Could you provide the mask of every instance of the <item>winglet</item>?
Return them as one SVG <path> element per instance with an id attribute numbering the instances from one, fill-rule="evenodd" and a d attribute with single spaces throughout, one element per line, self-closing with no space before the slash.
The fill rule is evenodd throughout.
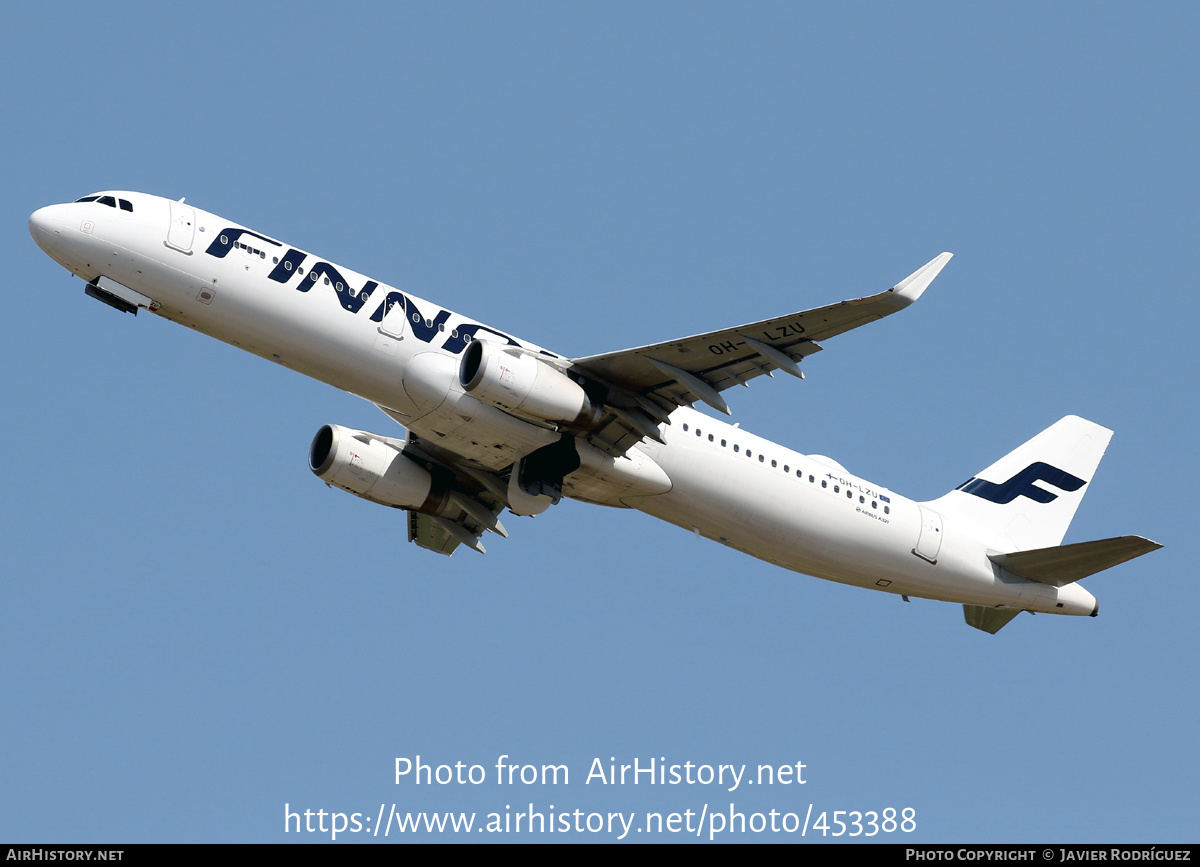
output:
<path id="1" fill-rule="evenodd" d="M 954 255 L 949 252 L 943 252 L 893 287 L 891 291 L 895 293 L 898 300 L 902 300 L 903 307 L 916 301 Z"/>

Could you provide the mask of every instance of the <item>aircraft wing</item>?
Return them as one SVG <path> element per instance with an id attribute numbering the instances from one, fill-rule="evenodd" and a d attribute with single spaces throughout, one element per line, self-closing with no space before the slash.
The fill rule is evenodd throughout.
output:
<path id="1" fill-rule="evenodd" d="M 916 301 L 953 255 L 945 251 L 890 289 L 880 293 L 780 317 L 667 342 L 572 360 L 572 366 L 609 384 L 605 422 L 588 438 L 608 451 L 620 453 L 646 435 L 658 439 L 657 428 L 675 408 L 701 401 L 724 413 L 731 411 L 719 392 L 778 369 L 803 378 L 798 362 L 822 348 L 816 341 L 827 339 L 896 312 Z"/>
<path id="2" fill-rule="evenodd" d="M 471 466 L 458 455 L 422 439 L 410 431 L 403 447 L 403 454 L 423 466 L 440 480 L 449 492 L 444 510 L 438 516 L 408 509 L 408 540 L 421 547 L 449 556 L 462 544 L 480 553 L 487 553 L 480 539 L 484 533 L 490 531 L 506 537 L 508 533 L 497 517 L 508 505 L 503 481 L 489 470 Z"/>
<path id="3" fill-rule="evenodd" d="M 449 556 L 461 543 L 480 553 L 487 553 L 480 537 L 489 530 L 503 536 L 509 535 L 497 517 L 508 503 L 485 490 L 464 491 L 463 476 L 458 476 L 451 494 L 449 507 L 442 515 L 434 515 L 408 510 L 409 540 L 421 547 Z"/>

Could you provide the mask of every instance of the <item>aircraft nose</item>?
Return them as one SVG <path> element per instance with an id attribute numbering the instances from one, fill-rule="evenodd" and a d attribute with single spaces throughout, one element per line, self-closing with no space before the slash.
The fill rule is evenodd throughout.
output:
<path id="1" fill-rule="evenodd" d="M 29 217 L 28 226 L 30 235 L 40 248 L 48 254 L 52 254 L 61 239 L 65 224 L 61 216 L 61 206 L 53 205 L 38 209 Z"/>

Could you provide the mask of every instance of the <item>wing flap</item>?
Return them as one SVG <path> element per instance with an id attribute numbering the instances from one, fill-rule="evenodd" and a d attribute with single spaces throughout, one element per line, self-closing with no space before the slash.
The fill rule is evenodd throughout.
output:
<path id="1" fill-rule="evenodd" d="M 496 517 L 503 505 L 489 505 L 456 491 L 449 494 L 453 507 L 443 514 L 437 515 L 408 510 L 409 541 L 420 547 L 450 556 L 460 544 L 486 555 L 486 549 L 480 539 L 485 532 L 490 531 L 504 537 L 509 534 Z"/>
<path id="2" fill-rule="evenodd" d="M 507 538 L 508 532 L 497 516 L 508 506 L 505 493 L 506 483 L 489 469 L 472 465 L 456 454 L 423 439 L 410 431 L 402 446 L 404 454 L 416 460 L 438 477 L 446 492 L 446 500 L 438 515 L 408 510 L 408 540 L 423 548 L 448 556 L 461 544 L 481 553 L 487 553 L 480 539 L 486 531 Z"/>
<path id="3" fill-rule="evenodd" d="M 449 557 L 460 543 L 458 538 L 453 536 L 431 515 L 413 511 L 408 511 L 408 519 L 409 541 L 421 547 Z"/>

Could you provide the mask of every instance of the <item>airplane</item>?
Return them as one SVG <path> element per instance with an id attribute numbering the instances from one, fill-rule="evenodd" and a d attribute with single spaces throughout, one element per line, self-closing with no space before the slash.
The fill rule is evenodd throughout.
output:
<path id="1" fill-rule="evenodd" d="M 902 310 L 917 301 L 953 255 L 944 252 L 884 292 L 754 323 L 616 352 L 575 358 L 562 356 L 184 202 L 136 192 L 106 191 L 36 210 L 29 219 L 30 236 L 49 257 L 85 282 L 86 294 L 126 314 L 146 310 L 371 401 L 405 430 L 384 435 L 328 423 L 317 432 L 309 452 L 309 468 L 326 484 L 407 513 L 409 540 L 447 556 L 461 545 L 484 554 L 483 534 L 509 535 L 499 515 L 537 516 L 565 497 L 600 505 L 636 509 L 739 551 L 799 573 L 902 596 L 960 603 L 969 626 L 994 634 L 1021 612 L 1097 616 L 1098 602 L 1079 580 L 1162 547 L 1141 535 L 1061 544 L 1113 432 L 1081 417 L 1067 416 L 935 501 L 916 502 L 857 476 L 829 457 L 799 453 L 696 410 L 698 402 L 730 416 L 722 391 L 776 370 L 803 379 L 801 364 L 830 338 Z"/>

